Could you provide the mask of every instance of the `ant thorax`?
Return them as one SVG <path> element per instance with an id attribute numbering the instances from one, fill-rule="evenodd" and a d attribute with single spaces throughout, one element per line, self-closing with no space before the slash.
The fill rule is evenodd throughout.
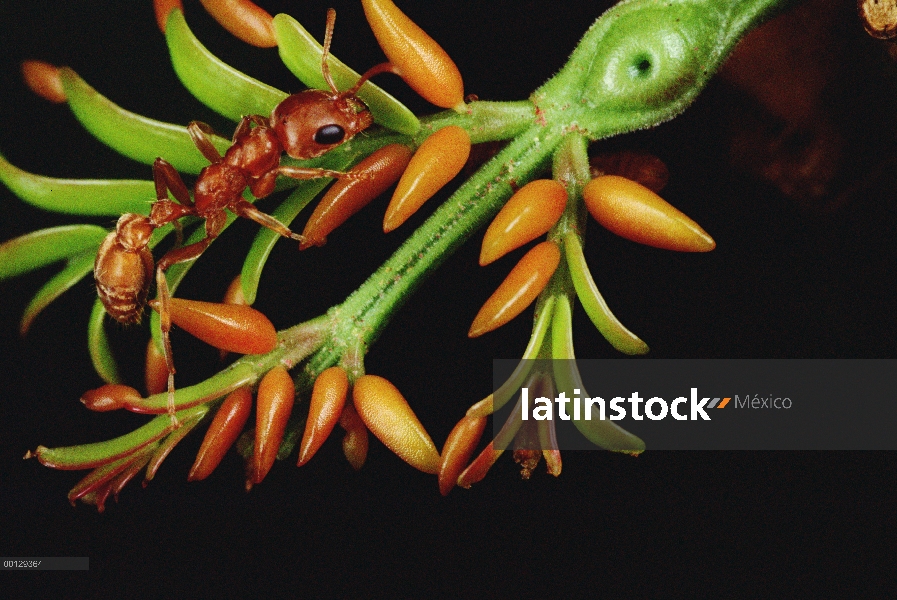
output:
<path id="1" fill-rule="evenodd" d="M 230 166 L 236 167 L 252 178 L 257 178 L 276 168 L 279 164 L 282 148 L 273 130 L 269 127 L 261 125 L 253 128 L 245 135 L 240 137 L 226 152 L 222 162 Z"/>

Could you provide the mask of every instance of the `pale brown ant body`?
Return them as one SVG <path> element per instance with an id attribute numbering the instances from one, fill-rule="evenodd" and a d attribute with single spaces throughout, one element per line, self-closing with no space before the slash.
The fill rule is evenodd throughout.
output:
<path id="1" fill-rule="evenodd" d="M 136 323 L 140 321 L 155 268 L 158 301 L 152 304 L 160 314 L 165 354 L 168 370 L 168 409 L 173 425 L 177 425 L 174 409 L 174 367 L 169 337 L 170 325 L 170 295 L 164 272 L 172 265 L 196 259 L 223 230 L 226 220 L 226 210 L 253 220 L 285 237 L 302 241 L 302 237 L 271 216 L 258 210 L 241 196 L 247 187 L 257 199 L 273 192 L 277 176 L 282 175 L 298 179 L 326 177 L 343 178 L 352 175 L 331 170 L 280 165 L 282 152 L 298 160 L 315 158 L 342 144 L 374 123 L 368 107 L 355 95 L 362 84 L 376 74 L 394 71 L 391 64 L 383 63 L 368 70 L 351 89 L 340 92 L 332 80 L 327 62 L 335 19 L 335 11 L 328 12 L 321 70 L 331 91 L 311 89 L 291 95 L 275 107 L 269 119 L 258 115 L 243 116 L 235 131 L 230 147 L 222 157 L 209 138 L 210 126 L 197 122 L 190 123 L 188 131 L 196 146 L 210 164 L 201 171 L 196 181 L 192 200 L 187 187 L 173 166 L 161 158 L 155 160 L 153 170 L 157 197 L 148 216 L 131 213 L 123 215 L 99 248 L 94 267 L 94 274 L 98 295 L 107 312 L 120 323 Z M 152 231 L 186 216 L 205 219 L 205 237 L 200 241 L 170 250 L 154 265 L 148 245 Z M 169 189 L 175 201 L 168 198 Z"/>

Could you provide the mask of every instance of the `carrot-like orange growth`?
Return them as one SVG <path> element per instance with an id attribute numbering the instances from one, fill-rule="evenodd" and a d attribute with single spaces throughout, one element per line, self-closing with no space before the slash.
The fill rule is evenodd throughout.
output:
<path id="1" fill-rule="evenodd" d="M 333 430 L 342 413 L 349 385 L 348 377 L 343 369 L 339 367 L 330 367 L 322 372 L 315 381 L 309 406 L 309 410 L 306 426 L 300 446 L 299 456 L 297 466 L 301 466 L 310 460 Z"/>
<path id="2" fill-rule="evenodd" d="M 303 231 L 304 241 L 300 243 L 300 249 L 324 245 L 328 234 L 382 193 L 398 180 L 410 161 L 412 153 L 407 146 L 400 144 L 391 144 L 381 148 L 357 164 L 350 172 L 356 176 L 339 180 L 328 191 L 316 207 Z"/>
<path id="3" fill-rule="evenodd" d="M 154 340 L 150 340 L 147 345 L 145 361 L 144 381 L 148 396 L 164 392 L 167 388 L 168 374 L 168 369 L 166 360 L 164 354 L 157 345 Z"/>
<path id="4" fill-rule="evenodd" d="M 398 389 L 386 379 L 373 375 L 364 375 L 356 380 L 353 387 L 354 404 L 363 422 L 380 441 L 410 465 L 426 473 L 437 473 L 441 462 L 441 458 L 430 437 Z"/>
<path id="5" fill-rule="evenodd" d="M 469 459 L 481 437 L 487 422 L 486 417 L 472 417 L 464 416 L 449 434 L 442 451 L 442 462 L 438 475 L 440 493 L 445 496 L 457 485 L 458 477 L 465 468 Z"/>
<path id="6" fill-rule="evenodd" d="M 249 387 L 241 387 L 229 394 L 215 416 L 207 431 L 194 463 L 188 475 L 188 481 L 194 481 L 203 480 L 213 472 L 239 436 L 250 414 L 252 402 L 252 395 Z"/>
<path id="7" fill-rule="evenodd" d="M 171 321 L 201 340 L 217 348 L 242 354 L 259 354 L 268 352 L 274 349 L 277 343 L 277 335 L 273 324 L 260 312 L 250 307 L 197 301 L 171 297 L 170 305 Z M 155 300 L 149 303 L 155 310 L 159 309 L 159 302 Z"/>
<path id="8" fill-rule="evenodd" d="M 381 48 L 407 84 L 425 99 L 437 106 L 461 110 L 464 105 L 463 82 L 457 67 L 445 51 L 427 34 L 396 7 L 392 0 L 362 0 L 362 5 L 367 19 Z"/>
<path id="9" fill-rule="evenodd" d="M 276 366 L 264 376 L 258 388 L 257 397 L 256 428 L 253 454 L 249 468 L 249 477 L 252 484 L 259 484 L 270 470 L 276 458 L 294 402 L 295 394 L 294 384 L 287 370 L 282 366 Z"/>
<path id="10" fill-rule="evenodd" d="M 29 89 L 42 98 L 55 103 L 65 103 L 67 99 L 60 76 L 58 67 L 42 61 L 28 60 L 22 63 L 21 67 L 24 80 Z"/>
<path id="11" fill-rule="evenodd" d="M 346 432 L 342 442 L 343 452 L 351 466 L 356 470 L 360 470 L 366 459 L 369 444 L 367 428 L 351 402 L 345 404 L 338 423 Z"/>
<path id="12" fill-rule="evenodd" d="M 171 11 L 176 9 L 183 12 L 183 8 L 181 0 L 155 0 L 153 1 L 155 15 L 158 27 L 163 34 L 165 34 L 168 17 Z"/>
<path id="13" fill-rule="evenodd" d="M 496 216 L 488 228 L 484 236 L 479 262 L 481 266 L 485 266 L 511 251 L 527 243 L 548 232 L 563 214 L 567 201 L 567 190 L 559 181 L 543 179 L 530 182 L 514 194 Z"/>
<path id="14" fill-rule="evenodd" d="M 560 252 L 555 242 L 547 241 L 535 246 L 520 260 L 493 294 L 484 304 L 476 316 L 468 333 L 469 337 L 474 338 L 500 327 L 518 315 L 532 303 L 545 287 L 559 264 Z"/>
<path id="15" fill-rule="evenodd" d="M 664 249 L 691 252 L 706 252 L 715 248 L 715 242 L 699 225 L 646 187 L 623 177 L 609 175 L 592 179 L 583 189 L 584 202 L 592 216 L 603 226 L 617 235 L 636 242 Z"/>
<path id="16" fill-rule="evenodd" d="M 141 401 L 142 397 L 136 389 L 125 385 L 115 384 L 106 384 L 96 389 L 85 392 L 81 398 L 81 402 L 89 409 L 93 411 L 102 412 L 116 410 Z"/>
<path id="17" fill-rule="evenodd" d="M 207 12 L 228 31 L 239 39 L 251 45 L 266 48 L 277 46 L 277 42 L 271 14 L 249 0 L 200 0 Z"/>
<path id="18" fill-rule="evenodd" d="M 230 283 L 226 291 L 222 300 L 223 304 L 244 305 L 248 304 L 244 295 L 241 280 L 241 276 L 237 275 Z M 225 359 L 228 353 L 227 351 L 222 349 L 219 352 L 221 360 Z"/>
<path id="19" fill-rule="evenodd" d="M 470 138 L 465 130 L 457 126 L 446 126 L 430 135 L 421 145 L 411 159 L 398 184 L 385 214 L 383 228 L 386 233 L 395 229 L 403 223 L 420 208 L 423 204 L 456 176 L 464 166 L 469 156 L 471 148 Z"/>

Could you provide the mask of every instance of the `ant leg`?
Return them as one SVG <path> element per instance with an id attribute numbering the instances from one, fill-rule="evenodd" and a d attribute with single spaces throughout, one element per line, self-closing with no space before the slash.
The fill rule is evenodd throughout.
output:
<path id="1" fill-rule="evenodd" d="M 259 115 L 243 115 L 236 128 L 232 137 L 232 143 L 235 144 L 242 138 L 249 134 L 251 124 L 255 124 L 256 126 L 271 127 L 268 119 Z M 214 133 L 211 131 L 206 131 L 206 133 Z"/>
<path id="2" fill-rule="evenodd" d="M 194 205 L 188 190 L 181 177 L 171 164 L 161 158 L 157 158 L 153 165 L 153 174 L 157 197 L 157 201 L 153 203 L 150 216 L 151 222 L 157 227 L 172 222 L 176 233 L 176 247 L 182 246 L 183 238 L 183 229 L 178 219 L 183 216 L 195 214 Z M 176 204 L 168 199 L 168 190 L 171 190 L 172 194 L 180 205 Z"/>
<path id="3" fill-rule="evenodd" d="M 232 203 L 230 207 L 233 212 L 239 216 L 250 219 L 282 236 L 301 242 L 305 240 L 304 236 L 293 232 L 278 220 L 272 216 L 260 211 L 253 205 L 241 197 L 236 202 Z"/>
<path id="4" fill-rule="evenodd" d="M 236 128 L 232 137 L 232 143 L 236 144 L 238 140 L 248 134 L 250 130 L 250 124 L 252 121 L 252 117 L 244 115 L 241 119 Z"/>
<path id="5" fill-rule="evenodd" d="M 171 164 L 161 158 L 157 158 L 153 164 L 153 175 L 157 197 L 158 201 L 168 201 L 168 190 L 170 190 L 176 201 L 186 207 L 192 207 L 193 203 L 189 192 L 180 175 Z"/>
<path id="6" fill-rule="evenodd" d="M 265 173 L 260 177 L 255 179 L 250 180 L 249 187 L 252 194 L 255 198 L 260 199 L 266 197 L 272 193 L 275 189 L 278 172 L 274 169 Z"/>
<path id="7" fill-rule="evenodd" d="M 207 124 L 197 121 L 193 121 L 188 125 L 187 130 L 192 140 L 197 148 L 208 161 L 213 164 L 220 162 L 222 157 L 219 151 L 212 143 L 208 136 L 215 133 L 213 129 Z M 246 118 L 245 116 L 241 121 L 237 129 L 239 130 Z"/>
<path id="8" fill-rule="evenodd" d="M 172 224 L 175 231 L 175 240 L 174 247 L 176 248 L 182 246 L 184 240 L 183 227 L 179 220 L 173 220 Z"/>
<path id="9" fill-rule="evenodd" d="M 301 180 L 327 177 L 343 179 L 360 179 L 369 177 L 369 175 L 357 173 L 336 171 L 318 168 L 307 168 L 281 165 L 276 170 L 277 174 Z"/>
<path id="10" fill-rule="evenodd" d="M 174 397 L 175 390 L 174 383 L 174 376 L 176 372 L 170 338 L 171 321 L 170 306 L 171 295 L 164 272 L 173 265 L 194 260 L 199 257 L 222 230 L 226 221 L 226 214 L 222 211 L 207 218 L 206 223 L 206 238 L 184 247 L 176 248 L 165 254 L 158 262 L 156 268 L 157 299 L 148 304 L 160 314 L 160 329 L 162 334 L 164 354 L 168 371 L 168 401 L 167 406 L 172 428 L 179 428 L 180 424 L 176 416 Z"/>
<path id="11" fill-rule="evenodd" d="M 247 118 L 255 124 L 256 126 L 269 127 L 271 126 L 268 118 L 260 115 L 249 115 Z"/>
<path id="12" fill-rule="evenodd" d="M 191 216 L 196 215 L 195 209 L 192 205 L 188 206 L 184 206 L 168 200 L 158 200 L 152 204 L 149 221 L 157 228 L 169 223 L 172 223 L 176 233 L 175 247 L 180 247 L 183 242 L 183 229 L 178 219 L 184 216 Z"/>

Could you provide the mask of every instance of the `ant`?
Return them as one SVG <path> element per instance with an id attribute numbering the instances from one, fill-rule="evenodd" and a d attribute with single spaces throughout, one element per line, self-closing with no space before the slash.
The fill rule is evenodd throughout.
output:
<path id="1" fill-rule="evenodd" d="M 282 152 L 296 159 L 316 158 L 347 141 L 374 123 L 368 106 L 355 95 L 362 85 L 375 74 L 395 71 L 391 63 L 382 63 L 371 68 L 348 90 L 340 92 L 333 82 L 327 61 L 335 20 L 335 10 L 329 9 L 327 18 L 321 71 L 331 91 L 309 89 L 289 96 L 275 107 L 269 119 L 258 115 L 243 116 L 235 131 L 230 148 L 222 156 L 207 136 L 213 132 L 205 123 L 191 122 L 187 130 L 197 148 L 211 164 L 201 170 L 194 186 L 192 200 L 187 187 L 173 166 L 162 158 L 155 159 L 153 171 L 157 200 L 153 202 L 149 216 L 130 213 L 121 216 L 114 231 L 107 236 L 99 248 L 94 267 L 94 276 L 99 297 L 107 312 L 118 321 L 126 324 L 139 323 L 145 306 L 154 267 L 158 300 L 150 304 L 159 312 L 168 376 L 168 411 L 173 427 L 179 427 L 174 408 L 174 368 L 170 339 L 170 294 L 164 272 L 173 265 L 197 259 L 222 230 L 226 221 L 226 209 L 272 230 L 284 237 L 300 241 L 304 239 L 273 217 L 260 211 L 241 196 L 247 187 L 257 199 L 272 193 L 279 174 L 301 180 L 323 177 L 344 178 L 357 175 L 324 169 L 279 165 Z M 148 246 L 151 235 L 155 229 L 173 222 L 180 240 L 180 217 L 193 216 L 205 219 L 205 237 L 197 242 L 170 250 L 154 265 Z M 175 201 L 168 198 L 169 189 Z"/>

